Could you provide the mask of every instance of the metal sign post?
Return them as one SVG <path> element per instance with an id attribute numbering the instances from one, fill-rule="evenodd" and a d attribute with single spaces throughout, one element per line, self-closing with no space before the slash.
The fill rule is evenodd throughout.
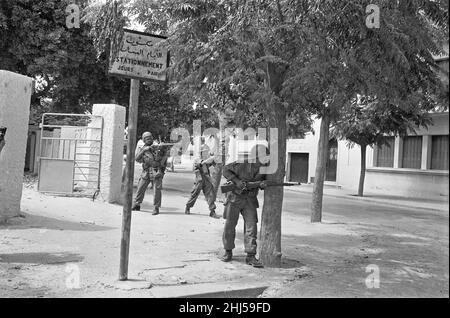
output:
<path id="1" fill-rule="evenodd" d="M 136 79 L 131 79 L 130 94 L 130 100 L 128 122 L 128 138 L 127 149 L 126 172 L 126 187 L 125 198 L 123 207 L 122 226 L 122 233 L 120 253 L 120 259 L 119 280 L 128 280 L 128 269 L 129 251 L 131 227 L 133 189 L 134 175 L 134 168 L 135 154 L 134 150 L 136 146 L 136 137 L 138 108 L 139 92 L 140 81 Z"/>
<path id="2" fill-rule="evenodd" d="M 112 62 L 110 60 L 109 74 L 131 78 L 129 111 L 128 116 L 128 137 L 126 167 L 126 187 L 125 198 L 123 206 L 122 229 L 120 256 L 119 281 L 124 281 L 128 279 L 128 269 L 131 226 L 134 173 L 134 168 L 137 126 L 139 92 L 140 80 L 166 81 L 166 72 L 168 65 L 168 50 L 157 43 L 166 39 L 166 37 L 125 29 L 121 47 L 117 55 Z"/>

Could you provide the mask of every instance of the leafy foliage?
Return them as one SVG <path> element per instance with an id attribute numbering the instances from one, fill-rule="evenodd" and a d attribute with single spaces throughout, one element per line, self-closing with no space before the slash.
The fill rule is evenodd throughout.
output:
<path id="1" fill-rule="evenodd" d="M 350 144 L 357 144 L 361 146 L 368 146 L 381 143 L 385 140 L 383 136 L 391 134 L 394 135 L 405 136 L 409 133 L 413 133 L 418 127 L 426 127 L 431 124 L 431 118 L 429 112 L 418 107 L 415 109 L 409 109 L 405 110 L 396 105 L 389 104 L 387 105 L 382 105 L 374 98 L 362 97 L 353 101 L 349 110 L 340 119 L 332 129 L 332 135 L 338 138 L 347 140 Z"/>
<path id="2" fill-rule="evenodd" d="M 81 24 L 81 29 L 67 29 L 65 23 L 66 16 L 65 9 L 70 1 L 38 1 L 20 0 L 16 1 L 6 0 L 0 4 L 0 56 L 0 68 L 32 77 L 36 79 L 36 89 L 32 97 L 31 122 L 39 118 L 40 113 L 48 111 L 82 113 L 90 110 L 93 103 L 110 102 L 115 99 L 119 103 L 127 102 L 127 84 L 123 80 L 109 77 L 106 72 L 107 62 L 106 56 L 97 56 L 93 41 L 89 34 L 90 28 L 85 24 Z"/>
<path id="3" fill-rule="evenodd" d="M 109 50 L 121 42 L 121 32 L 117 32 L 128 22 L 125 12 L 125 3 L 121 1 L 107 1 L 105 5 L 99 5 L 97 1 L 90 5 L 85 1 L 80 2 L 82 13 L 80 29 L 67 29 L 65 8 L 71 1 L 50 0 L 44 1 L 18 0 L 5 0 L 0 3 L 0 69 L 8 70 L 35 78 L 36 83 L 31 106 L 30 123 L 40 123 L 43 113 L 50 112 L 85 113 L 90 112 L 93 103 L 116 103 L 127 107 L 129 100 L 129 80 L 108 75 L 107 70 L 110 57 L 115 54 Z M 208 117 L 204 109 L 193 110 L 191 106 L 179 107 L 177 97 L 164 85 L 149 84 L 141 85 L 139 131 L 150 130 L 163 139 L 167 139 L 167 132 L 172 125 L 181 125 L 181 122 L 188 122 L 195 118 Z"/>

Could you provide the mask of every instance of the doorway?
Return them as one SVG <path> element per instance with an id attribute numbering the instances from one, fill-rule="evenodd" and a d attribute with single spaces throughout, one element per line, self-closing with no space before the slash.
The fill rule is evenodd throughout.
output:
<path id="1" fill-rule="evenodd" d="M 309 153 L 291 153 L 290 168 L 290 172 L 289 181 L 294 182 L 306 183 L 308 182 L 309 160 Z"/>

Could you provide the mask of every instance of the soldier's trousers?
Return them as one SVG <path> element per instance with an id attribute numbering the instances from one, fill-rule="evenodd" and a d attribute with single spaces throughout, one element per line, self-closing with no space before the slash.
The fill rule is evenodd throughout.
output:
<path id="1" fill-rule="evenodd" d="M 214 188 L 212 184 L 209 180 L 197 179 L 196 178 L 194 185 L 194 187 L 191 192 L 191 195 L 186 205 L 189 208 L 193 207 L 202 190 L 204 194 L 210 210 L 214 210 L 216 209 L 215 200 L 215 193 Z"/>
<path id="2" fill-rule="evenodd" d="M 147 176 L 142 175 L 139 179 L 137 191 L 136 196 L 134 203 L 135 205 L 139 205 L 142 204 L 145 194 L 146 191 L 151 181 L 151 180 L 147 173 Z M 155 177 L 154 180 L 153 191 L 154 189 L 153 205 L 158 208 L 161 206 L 162 190 L 162 185 L 163 177 Z"/>
<path id="3" fill-rule="evenodd" d="M 248 200 L 241 200 L 237 202 L 227 202 L 225 208 L 226 220 L 222 239 L 224 248 L 226 250 L 231 250 L 235 248 L 236 225 L 237 225 L 239 219 L 239 215 L 242 214 L 244 221 L 244 245 L 246 253 L 255 255 L 257 250 L 257 225 L 258 219 L 256 206 Z"/>

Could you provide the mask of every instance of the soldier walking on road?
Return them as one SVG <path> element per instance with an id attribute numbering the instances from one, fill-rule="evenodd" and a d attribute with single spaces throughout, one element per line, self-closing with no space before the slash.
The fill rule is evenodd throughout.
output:
<path id="1" fill-rule="evenodd" d="M 4 127 L 0 126 L 0 155 L 2 151 L 2 150 L 6 143 L 4 138 L 6 133 L 6 127 Z"/>
<path id="2" fill-rule="evenodd" d="M 143 171 L 139 179 L 136 196 L 132 210 L 135 211 L 139 211 L 144 198 L 145 192 L 149 184 L 153 180 L 154 197 L 153 200 L 154 210 L 153 215 L 159 214 L 159 209 L 161 205 L 162 193 L 162 183 L 165 171 L 168 155 L 165 149 L 153 144 L 153 135 L 149 132 L 143 132 L 142 139 L 145 145 L 140 149 L 138 149 L 136 156 L 136 161 L 142 164 Z"/>
<path id="3" fill-rule="evenodd" d="M 236 185 L 236 189 L 227 193 L 224 214 L 226 220 L 222 239 L 225 252 L 221 259 L 222 261 L 227 262 L 232 261 L 232 251 L 235 247 L 236 226 L 238 222 L 241 213 L 244 220 L 244 239 L 245 251 L 247 254 L 246 263 L 255 267 L 264 267 L 256 257 L 257 247 L 257 221 L 258 223 L 257 209 L 259 205 L 257 198 L 259 188 L 246 189 L 246 182 L 254 182 L 261 181 L 260 189 L 265 189 L 265 175 L 260 174 L 260 167 L 263 165 L 259 162 L 250 162 L 249 157 L 245 155 L 245 158 L 235 162 L 225 165 L 223 171 L 223 176 L 229 181 Z"/>
<path id="4" fill-rule="evenodd" d="M 194 186 L 191 192 L 191 195 L 186 205 L 185 214 L 190 214 L 190 210 L 194 205 L 201 191 L 203 192 L 208 203 L 209 208 L 210 212 L 210 217 L 219 218 L 215 212 L 216 207 L 215 202 L 215 192 L 211 178 L 209 168 L 216 163 L 216 160 L 214 154 L 210 152 L 209 147 L 205 143 L 204 137 L 201 137 L 200 158 L 197 158 L 194 167 L 195 177 Z"/>

